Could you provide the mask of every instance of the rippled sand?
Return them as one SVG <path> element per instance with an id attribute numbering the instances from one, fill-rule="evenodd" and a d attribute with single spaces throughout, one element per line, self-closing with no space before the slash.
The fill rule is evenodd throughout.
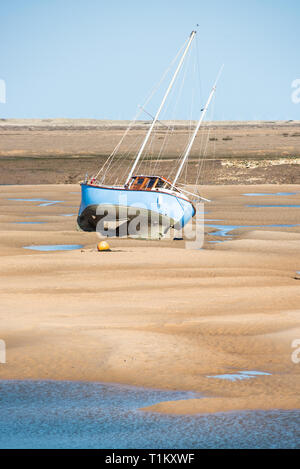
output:
<path id="1" fill-rule="evenodd" d="M 277 227 L 271 225 L 300 225 L 300 209 L 295 207 L 270 207 L 252 208 L 245 205 L 300 205 L 300 185 L 212 186 L 203 187 L 202 194 L 213 202 L 206 205 L 207 214 L 208 224 L 241 226 L 224 237 L 212 235 L 216 228 L 208 227 L 203 250 L 186 250 L 184 241 L 161 241 L 111 240 L 112 253 L 100 254 L 94 249 L 98 240 L 96 234 L 76 231 L 76 215 L 80 198 L 78 185 L 46 185 L 42 186 L 0 186 L 0 214 L 0 295 L 1 337 L 7 344 L 7 364 L 0 364 L 0 379 L 37 379 L 78 380 L 123 383 L 155 388 L 198 391 L 206 395 L 204 399 L 157 404 L 154 409 L 160 412 L 185 413 L 211 412 L 236 409 L 292 409 L 300 407 L 300 365 L 292 362 L 292 342 L 300 337 L 300 281 L 296 273 L 300 268 L 300 226 Z M 82 250 L 41 252 L 22 248 L 26 245 L 83 245 Z M 242 371 L 260 371 L 268 374 L 237 381 L 211 378 L 215 375 L 233 374 Z M 295 195 L 250 197 L 241 194 L 254 192 L 267 193 L 289 192 Z"/>

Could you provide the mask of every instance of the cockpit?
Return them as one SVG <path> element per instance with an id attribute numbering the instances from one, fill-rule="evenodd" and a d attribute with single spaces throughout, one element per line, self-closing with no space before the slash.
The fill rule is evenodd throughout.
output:
<path id="1" fill-rule="evenodd" d="M 130 180 L 127 186 L 128 190 L 141 190 L 150 191 L 162 189 L 175 191 L 178 192 L 176 188 L 172 186 L 172 183 L 165 178 L 157 176 L 133 176 Z"/>

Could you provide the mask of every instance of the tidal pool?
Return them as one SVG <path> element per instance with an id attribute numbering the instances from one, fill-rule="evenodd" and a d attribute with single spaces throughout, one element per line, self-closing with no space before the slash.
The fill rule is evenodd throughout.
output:
<path id="1" fill-rule="evenodd" d="M 41 251 L 58 251 L 75 250 L 83 248 L 83 245 L 33 245 L 31 246 L 23 246 L 24 249 L 27 249 Z"/>
<path id="2" fill-rule="evenodd" d="M 291 196 L 299 194 L 296 192 L 279 192 L 275 193 L 246 193 L 241 195 L 248 196 L 268 196 Z"/>
<path id="3" fill-rule="evenodd" d="M 208 243 L 213 244 L 217 244 L 222 243 L 226 240 L 217 240 L 215 241 L 208 241 Z M 231 238 L 226 239 L 229 240 L 233 238 Z"/>
<path id="4" fill-rule="evenodd" d="M 214 228 L 217 230 L 208 234 L 215 236 L 224 237 L 228 237 L 228 233 L 237 229 L 246 228 L 281 228 L 279 227 L 288 228 L 300 226 L 300 224 L 284 224 L 262 225 L 224 225 L 206 224 L 207 227 Z"/>
<path id="5" fill-rule="evenodd" d="M 300 208 L 300 205 L 287 204 L 285 205 L 246 205 L 246 207 L 255 208 Z"/>
<path id="6" fill-rule="evenodd" d="M 233 381 L 233 382 L 247 379 L 251 379 L 255 378 L 259 376 L 270 376 L 271 374 L 269 373 L 257 371 L 239 371 L 235 373 L 222 374 L 224 375 L 206 376 L 209 378 L 226 380 Z"/>
<path id="7" fill-rule="evenodd" d="M 9 198 L 8 200 L 18 201 L 27 202 L 43 202 L 38 205 L 42 207 L 45 206 L 49 206 L 54 205 L 59 203 L 63 203 L 63 201 L 56 201 L 39 198 L 24 199 L 22 198 Z"/>
<path id="8" fill-rule="evenodd" d="M 45 222 L 32 222 L 28 221 L 24 222 L 24 221 L 22 222 L 11 222 L 14 224 L 23 224 L 27 225 L 29 224 L 34 225 L 47 223 Z"/>
<path id="9" fill-rule="evenodd" d="M 194 398 L 202 396 L 188 392 L 164 391 L 114 385 L 93 383 L 40 381 L 0 381 L 0 448 L 89 448 L 130 449 L 134 448 L 147 449 L 155 448 L 159 449 L 228 448 L 299 448 L 300 411 L 259 411 L 235 412 L 188 416 L 174 416 L 144 412 L 138 409 L 163 401 Z"/>

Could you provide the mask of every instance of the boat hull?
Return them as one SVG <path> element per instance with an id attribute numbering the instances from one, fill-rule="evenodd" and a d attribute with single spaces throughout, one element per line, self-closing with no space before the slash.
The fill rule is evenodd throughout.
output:
<path id="1" fill-rule="evenodd" d="M 81 184 L 81 203 L 78 215 L 77 221 L 79 228 L 85 231 L 97 231 L 101 233 L 106 236 L 118 236 L 150 238 L 154 238 L 161 237 L 172 227 L 179 229 L 183 228 L 196 213 L 194 206 L 190 201 L 182 197 L 160 191 L 129 190 L 118 188 L 110 188 L 99 186 L 95 186 L 88 184 Z M 139 219 L 140 225 L 140 229 L 136 234 L 135 230 L 137 218 Z M 104 225 L 110 223 L 118 225 L 111 229 Z"/>

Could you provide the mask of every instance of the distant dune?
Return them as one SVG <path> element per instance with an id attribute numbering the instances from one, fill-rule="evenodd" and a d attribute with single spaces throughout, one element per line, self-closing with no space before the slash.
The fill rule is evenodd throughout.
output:
<path id="1" fill-rule="evenodd" d="M 12 127 L 25 128 L 31 127 L 38 128 L 40 127 L 45 128 L 82 128 L 88 129 L 89 128 L 125 128 L 129 125 L 131 121 L 127 120 L 88 119 L 68 119 L 62 118 L 48 119 L 6 119 L 2 118 L 0 121 L 0 129 L 4 128 L 11 129 Z M 215 127 L 259 127 L 279 126 L 280 127 L 296 127 L 300 126 L 300 121 L 295 121 L 292 120 L 288 121 L 221 121 L 207 122 L 208 125 Z M 190 127 L 190 121 L 182 120 L 177 120 L 175 121 L 161 121 L 166 125 L 175 125 L 175 127 Z M 150 121 L 138 120 L 134 125 L 140 128 L 148 126 Z M 191 121 L 195 126 L 196 122 Z"/>
<path id="2" fill-rule="evenodd" d="M 130 121 L 85 119 L 0 119 L 0 184 L 26 184 L 75 183 L 83 179 L 86 173 L 95 174 L 119 142 Z M 300 183 L 300 121 L 260 121 L 226 122 L 206 122 L 200 130 L 194 144 L 190 157 L 187 171 L 182 182 L 193 184 L 198 177 L 198 184 L 262 184 L 266 183 L 287 184 Z M 194 124 L 187 121 L 176 121 L 172 123 L 172 130 L 166 128 L 171 122 L 165 121 L 158 125 L 145 152 L 147 157 L 146 166 L 148 171 L 151 164 L 161 154 L 159 164 L 155 166 L 156 171 L 163 175 L 169 176 L 175 168 L 188 140 Z M 150 121 L 137 121 L 125 138 L 119 150 L 118 172 L 125 175 L 142 142 Z M 112 180 L 115 174 L 111 171 Z"/>

